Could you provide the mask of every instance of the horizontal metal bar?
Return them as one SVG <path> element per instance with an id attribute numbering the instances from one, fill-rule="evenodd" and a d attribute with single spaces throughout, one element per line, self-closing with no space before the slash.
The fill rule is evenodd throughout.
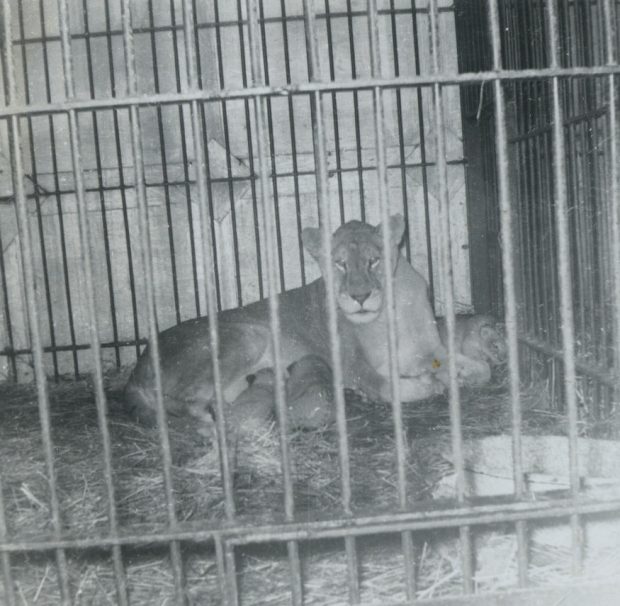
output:
<path id="1" fill-rule="evenodd" d="M 311 540 L 323 538 L 337 538 L 385 533 L 399 533 L 405 530 L 417 531 L 459 527 L 465 525 L 482 525 L 523 520 L 562 518 L 575 514 L 585 515 L 603 513 L 620 513 L 620 498 L 603 500 L 581 497 L 577 499 L 561 498 L 552 500 L 519 502 L 495 499 L 488 504 L 475 504 L 459 507 L 441 507 L 435 502 L 425 503 L 426 509 L 409 512 L 394 512 L 377 515 L 360 515 L 356 517 L 340 517 L 300 522 L 277 522 L 259 525 L 249 516 L 236 518 L 237 525 L 232 525 L 228 522 L 214 522 L 212 528 L 205 528 L 205 522 L 178 523 L 175 530 L 169 530 L 167 524 L 150 527 L 152 531 L 123 528 L 124 535 L 117 538 L 108 536 L 20 541 L 0 542 L 0 552 L 18 552 L 47 551 L 55 549 L 77 549 L 107 548 L 117 545 L 129 545 L 133 546 L 163 544 L 173 541 L 196 543 L 210 542 L 219 538 L 229 544 L 233 543 L 237 545 L 294 540 Z"/>
<path id="2" fill-rule="evenodd" d="M 415 603 L 426 606 L 526 606 L 548 604 L 552 604 L 564 606 L 581 606 L 585 604 L 616 604 L 620 595 L 620 583 L 608 583 L 592 582 L 591 583 L 565 584 L 552 587 L 521 589 L 507 591 L 488 594 L 477 594 L 473 596 L 459 596 L 422 600 Z"/>
<path id="3" fill-rule="evenodd" d="M 223 20 L 198 24 L 194 27 L 198 30 L 207 30 L 231 27 L 247 26 L 247 19 Z M 123 35 L 122 30 L 112 29 L 103 31 L 76 33 L 71 35 L 71 41 Z M 366 17 L 367 12 L 358 10 L 349 11 L 336 11 L 327 13 L 317 13 L 316 18 L 320 20 L 355 17 Z M 182 33 L 182 26 L 174 25 L 164 25 L 151 27 L 138 27 L 133 30 L 135 34 L 144 34 L 167 33 L 174 31 Z M 37 36 L 17 38 L 13 40 L 13 45 L 38 44 L 60 41 L 60 36 L 54 35 L 52 36 Z M 272 23 L 278 24 L 303 21 L 303 14 L 297 15 L 287 15 L 261 18 L 258 22 L 267 24 Z M 397 8 L 393 9 L 382 9 L 378 11 L 379 15 L 412 15 L 412 8 Z M 428 8 L 420 7 L 415 10 L 415 14 L 428 14 Z M 440 12 L 452 12 L 453 8 L 448 6 L 439 8 Z"/>
<path id="4" fill-rule="evenodd" d="M 55 103 L 23 105 L 12 104 L 0 109 L 0 117 L 36 115 L 67 112 L 72 109 L 79 111 L 90 111 L 109 108 L 145 107 L 161 104 L 188 103 L 195 100 L 204 102 L 231 99 L 240 99 L 271 96 L 282 96 L 320 92 L 340 92 L 368 90 L 378 87 L 384 89 L 404 87 L 429 86 L 436 84 L 443 86 L 487 82 L 496 80 L 507 81 L 550 78 L 555 77 L 597 77 L 620 73 L 620 65 L 561 68 L 549 68 L 518 70 L 506 70 L 459 74 L 409 75 L 383 79 L 367 78 L 329 82 L 308 82 L 278 86 L 258 86 L 236 89 L 206 90 L 140 95 L 135 94 L 120 98 L 113 98 L 65 101 Z"/>
<path id="5" fill-rule="evenodd" d="M 575 367 L 579 374 L 582 374 L 597 380 L 601 383 L 613 389 L 615 389 L 620 381 L 620 377 L 617 377 L 612 370 L 607 370 L 603 368 L 592 365 L 582 361 L 576 360 Z M 563 349 L 554 347 L 543 341 L 527 335 L 520 335 L 519 340 L 525 345 L 539 352 L 552 357 L 560 361 L 564 361 L 564 353 Z"/>
<path id="6" fill-rule="evenodd" d="M 604 117 L 609 110 L 606 104 L 596 109 L 596 110 L 565 118 L 563 124 L 565 127 L 574 125 L 589 121 L 590 120 Z M 552 132 L 553 127 L 551 123 L 531 129 L 524 133 L 513 136 L 508 138 L 508 143 L 515 143 L 530 139 L 535 136 L 545 135 Z M 603 150 L 601 150 L 601 154 L 604 154 Z"/>

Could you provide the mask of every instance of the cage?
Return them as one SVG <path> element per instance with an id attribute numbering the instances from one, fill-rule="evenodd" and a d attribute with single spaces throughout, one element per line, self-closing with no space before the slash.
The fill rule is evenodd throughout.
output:
<path id="1" fill-rule="evenodd" d="M 384 604 L 617 603 L 620 535 L 618 412 L 620 380 L 619 1 L 613 0 L 141 0 L 2 0 L 0 144 L 0 546 L 2 603 Z M 320 226 L 326 235 L 350 220 L 386 226 L 392 213 L 402 214 L 405 228 L 399 263 L 409 262 L 426 280 L 433 313 L 445 324 L 449 392 L 411 404 L 399 400 L 398 325 L 391 279 L 386 280 L 386 357 L 392 402 L 374 401 L 344 388 L 333 274 L 326 270 L 325 339 L 329 340 L 333 424 L 301 430 L 290 428 L 286 386 L 279 377 L 271 393 L 276 421 L 253 434 L 233 461 L 222 383 L 215 380 L 214 425 L 197 431 L 195 419 L 168 416 L 159 385 L 156 427 L 144 427 L 128 416 L 121 389 L 147 342 L 156 351 L 159 331 L 208 314 L 211 342 L 218 341 L 217 314 L 268 299 L 272 347 L 279 351 L 278 293 L 311 284 L 322 272 L 301 245 L 303 228 Z M 505 326 L 507 361 L 483 387 L 459 385 L 457 315 L 490 314 Z M 280 377 L 285 361 L 275 355 L 275 375 Z M 390 233 L 379 231 L 386 251 Z"/>

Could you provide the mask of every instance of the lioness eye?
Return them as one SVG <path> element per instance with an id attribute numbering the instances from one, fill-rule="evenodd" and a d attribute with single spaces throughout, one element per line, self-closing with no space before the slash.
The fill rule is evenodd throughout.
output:
<path id="1" fill-rule="evenodd" d="M 346 262 L 347 261 L 341 260 L 336 260 L 335 263 L 336 267 L 341 271 L 345 272 L 347 267 Z"/>
<path id="2" fill-rule="evenodd" d="M 379 265 L 380 259 L 378 258 L 371 258 L 368 263 L 370 268 L 373 269 Z"/>

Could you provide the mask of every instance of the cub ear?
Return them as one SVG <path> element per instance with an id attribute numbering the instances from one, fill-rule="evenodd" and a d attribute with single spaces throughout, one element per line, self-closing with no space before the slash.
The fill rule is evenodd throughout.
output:
<path id="1" fill-rule="evenodd" d="M 305 248 L 312 256 L 315 260 L 319 261 L 322 257 L 322 240 L 320 228 L 307 227 L 302 230 L 302 242 Z"/>
<path id="2" fill-rule="evenodd" d="M 405 229 L 405 222 L 403 216 L 400 214 L 395 214 L 389 217 L 389 225 L 391 237 L 391 246 L 398 246 L 400 243 L 403 237 Z M 376 226 L 377 231 L 380 235 L 381 229 L 381 224 Z"/>

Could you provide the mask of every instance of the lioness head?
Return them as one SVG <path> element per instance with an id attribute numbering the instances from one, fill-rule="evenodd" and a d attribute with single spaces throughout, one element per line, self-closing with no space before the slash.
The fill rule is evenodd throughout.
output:
<path id="1" fill-rule="evenodd" d="M 384 298 L 383 294 L 386 280 L 382 242 L 381 225 L 374 226 L 358 221 L 349 221 L 338 228 L 332 237 L 332 257 L 329 261 L 334 267 L 334 283 L 338 305 L 347 318 L 354 323 L 366 323 L 374 321 L 380 314 L 383 308 Z M 325 275 L 325 261 L 320 228 L 305 228 L 302 233 L 303 244 L 308 251 L 318 262 Z M 405 226 L 401 215 L 393 215 L 389 222 L 391 238 L 392 269 L 395 270 L 398 253 L 398 247 L 402 238 Z"/>

